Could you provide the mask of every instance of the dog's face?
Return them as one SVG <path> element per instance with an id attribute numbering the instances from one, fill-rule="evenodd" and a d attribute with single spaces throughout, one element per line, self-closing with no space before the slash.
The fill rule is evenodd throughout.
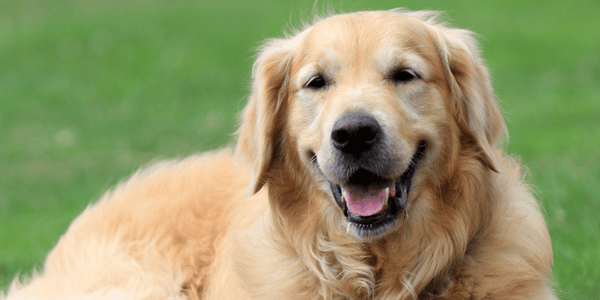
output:
<path id="1" fill-rule="evenodd" d="M 269 46 L 257 63 L 254 99 L 262 102 L 248 105 L 240 133 L 240 141 L 251 151 L 257 151 L 262 154 L 254 159 L 257 187 L 269 179 L 269 169 L 274 156 L 299 161 L 286 164 L 299 176 L 314 176 L 310 187 L 320 189 L 330 196 L 325 200 L 338 207 L 337 213 L 344 215 L 347 231 L 358 238 L 369 239 L 381 237 L 397 229 L 408 208 L 421 198 L 427 198 L 438 177 L 451 173 L 452 165 L 464 144 L 477 148 L 482 163 L 494 170 L 494 163 L 488 154 L 503 125 L 491 95 L 485 70 L 479 63 L 467 37 L 423 21 L 421 17 L 394 12 L 364 12 L 325 19 L 292 38 Z M 256 124 L 268 124 L 263 136 L 253 135 L 254 141 L 244 141 L 244 130 L 249 118 L 253 127 L 247 130 L 256 130 Z M 316 171 L 307 175 L 301 172 L 311 169 Z"/>
<path id="2" fill-rule="evenodd" d="M 374 16 L 364 18 L 332 18 L 318 24 L 308 31 L 299 51 L 306 54 L 293 63 L 290 79 L 291 120 L 290 128 L 304 164 L 314 164 L 326 179 L 334 200 L 346 217 L 349 231 L 358 236 L 381 236 L 393 229 L 406 206 L 413 179 L 426 151 L 435 147 L 450 121 L 448 99 L 448 87 L 445 83 L 443 67 L 434 44 L 428 41 L 426 33 L 417 20 L 392 16 Z"/>

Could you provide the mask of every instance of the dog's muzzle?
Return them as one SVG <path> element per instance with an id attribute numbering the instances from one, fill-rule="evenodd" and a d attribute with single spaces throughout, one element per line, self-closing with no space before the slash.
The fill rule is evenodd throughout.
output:
<path id="1" fill-rule="evenodd" d="M 329 180 L 332 193 L 336 202 L 342 210 L 347 220 L 347 231 L 359 238 L 374 238 L 382 236 L 395 226 L 398 220 L 400 212 L 404 211 L 410 190 L 412 179 L 415 173 L 418 163 L 424 155 L 426 146 L 425 141 L 421 141 L 416 148 L 408 168 L 399 178 L 390 178 L 385 176 L 386 164 L 391 159 L 384 154 L 395 151 L 386 151 L 385 136 L 380 125 L 375 118 L 365 113 L 353 113 L 343 117 L 335 123 L 331 135 L 332 143 L 336 151 L 336 172 L 346 175 L 340 185 Z"/>

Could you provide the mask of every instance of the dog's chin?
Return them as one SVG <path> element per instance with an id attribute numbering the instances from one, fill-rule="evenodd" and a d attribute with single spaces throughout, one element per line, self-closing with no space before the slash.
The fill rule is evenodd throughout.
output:
<path id="1" fill-rule="evenodd" d="M 387 179 L 364 169 L 360 169 L 352 174 L 345 183 L 339 184 L 329 181 L 330 187 L 334 198 L 346 218 L 346 232 L 361 240 L 371 240 L 383 237 L 396 229 L 402 212 L 406 213 L 405 209 L 413 178 L 419 162 L 425 154 L 426 143 L 422 141 L 417 147 L 407 170 L 397 179 Z"/>

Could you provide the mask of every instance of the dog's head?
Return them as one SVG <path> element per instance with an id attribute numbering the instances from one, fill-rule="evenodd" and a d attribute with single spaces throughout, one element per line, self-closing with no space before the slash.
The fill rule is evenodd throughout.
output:
<path id="1" fill-rule="evenodd" d="M 435 14 L 428 12 L 407 13 L 396 10 L 383 12 L 363 12 L 336 16 L 321 20 L 293 37 L 268 41 L 255 63 L 253 93 L 243 115 L 236 152 L 250 162 L 253 174 L 252 188 L 255 193 L 266 183 L 322 190 L 327 196 L 328 205 L 336 206 L 336 212 L 343 216 L 350 234 L 362 239 L 381 237 L 398 228 L 407 209 L 423 195 L 426 189 L 431 189 L 442 180 L 450 178 L 460 156 L 468 152 L 483 166 L 492 171 L 497 171 L 495 146 L 505 127 L 492 93 L 487 73 L 471 33 L 464 30 L 450 29 L 434 22 Z M 282 177 L 282 170 L 290 174 Z"/>

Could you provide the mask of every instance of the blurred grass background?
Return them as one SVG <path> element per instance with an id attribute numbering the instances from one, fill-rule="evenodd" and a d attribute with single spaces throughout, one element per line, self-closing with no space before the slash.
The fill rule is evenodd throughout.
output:
<path id="1" fill-rule="evenodd" d="M 53 0 L 0 0 L 0 289 L 5 288 L 17 273 L 28 274 L 34 266 L 40 266 L 44 258 L 74 217 L 106 190 L 144 164 L 156 159 L 180 157 L 232 143 L 236 112 L 244 106 L 255 49 L 263 39 L 281 36 L 285 30 L 311 19 L 312 1 L 255 1 Z M 364 1 L 318 4 L 348 11 L 395 8 L 442 10 L 455 26 L 472 30 L 480 34 L 484 57 L 490 68 L 496 92 L 503 108 L 510 132 L 509 152 L 521 156 L 544 206 L 554 247 L 554 270 L 561 299 L 600 299 L 600 17 L 600 1 L 384 1 Z"/>

